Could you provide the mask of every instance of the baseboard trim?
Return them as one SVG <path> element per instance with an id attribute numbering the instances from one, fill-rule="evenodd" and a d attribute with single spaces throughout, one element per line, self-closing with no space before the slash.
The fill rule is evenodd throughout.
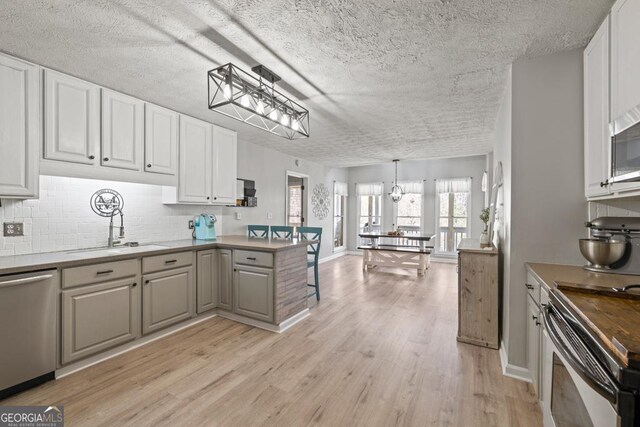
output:
<path id="1" fill-rule="evenodd" d="M 511 378 L 530 383 L 532 382 L 530 373 L 529 369 L 514 365 L 508 363 L 508 356 L 506 352 L 506 347 L 504 341 L 500 341 L 500 346 L 499 353 L 503 376 L 504 375 Z"/>
<path id="2" fill-rule="evenodd" d="M 231 312 L 222 311 L 218 311 L 218 316 L 241 323 L 258 328 L 270 331 L 270 332 L 281 333 L 290 328 L 310 315 L 310 310 L 307 308 L 297 314 L 287 319 L 278 325 L 275 325 L 257 320 L 244 317 Z"/>
<path id="3" fill-rule="evenodd" d="M 326 257 L 319 259 L 318 263 L 320 264 L 339 258 L 347 254 L 347 251 L 345 250 L 341 250 L 343 251 L 338 252 Z"/>
<path id="4" fill-rule="evenodd" d="M 443 263 L 452 264 L 457 264 L 458 261 L 457 258 L 445 257 L 441 257 L 432 254 L 431 257 L 431 262 Z"/>
<path id="5" fill-rule="evenodd" d="M 56 379 L 62 378 L 69 375 L 127 352 L 190 327 L 217 316 L 217 312 L 213 311 L 212 312 L 200 315 L 196 318 L 190 320 L 157 332 L 154 334 L 142 337 L 118 347 L 70 364 L 54 371 Z"/>

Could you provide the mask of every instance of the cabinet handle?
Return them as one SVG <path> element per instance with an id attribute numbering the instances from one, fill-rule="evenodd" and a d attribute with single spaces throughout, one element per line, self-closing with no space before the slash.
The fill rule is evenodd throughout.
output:
<path id="1" fill-rule="evenodd" d="M 95 156 L 94 155 L 90 155 L 89 154 L 88 159 L 93 160 L 95 159 Z"/>
<path id="2" fill-rule="evenodd" d="M 529 284 L 526 284 L 526 288 L 530 290 L 533 290 L 534 288 L 534 286 Z"/>
<path id="3" fill-rule="evenodd" d="M 255 257 L 246 257 L 247 261 L 248 260 L 256 261 L 258 259 Z"/>
<path id="4" fill-rule="evenodd" d="M 174 260 L 167 260 L 166 259 L 165 264 L 169 264 L 176 263 L 177 261 L 177 259 L 172 259 Z"/>
<path id="5" fill-rule="evenodd" d="M 540 322 L 536 320 L 535 325 L 538 326 L 541 324 Z"/>
<path id="6" fill-rule="evenodd" d="M 534 315 L 532 315 L 532 320 L 536 320 L 537 322 L 538 318 L 538 317 Z"/>
<path id="7" fill-rule="evenodd" d="M 110 160 L 109 159 L 108 157 L 104 157 L 103 160 L 104 161 L 106 162 Z"/>
<path id="8" fill-rule="evenodd" d="M 150 280 L 145 280 L 145 285 L 150 283 Z"/>
<path id="9" fill-rule="evenodd" d="M 238 269 L 234 268 L 234 272 L 237 272 L 237 270 Z"/>
<path id="10" fill-rule="evenodd" d="M 217 200 L 217 197 L 214 197 L 214 200 Z"/>
<path id="11" fill-rule="evenodd" d="M 604 180 L 606 181 L 602 181 L 600 184 L 601 189 L 603 187 L 605 187 L 609 185 L 609 184 L 608 180 Z"/>
<path id="12" fill-rule="evenodd" d="M 137 283 L 133 283 L 132 286 L 132 287 L 136 287 L 137 285 Z"/>
<path id="13" fill-rule="evenodd" d="M 111 270 L 107 270 L 99 271 L 95 274 L 99 275 L 108 274 L 113 273 L 113 272 L 112 268 Z"/>
<path id="14" fill-rule="evenodd" d="M 210 197 L 208 196 L 205 198 L 208 200 L 210 200 Z"/>
<path id="15" fill-rule="evenodd" d="M 152 167 L 152 164 L 147 164 L 147 167 L 150 168 Z"/>

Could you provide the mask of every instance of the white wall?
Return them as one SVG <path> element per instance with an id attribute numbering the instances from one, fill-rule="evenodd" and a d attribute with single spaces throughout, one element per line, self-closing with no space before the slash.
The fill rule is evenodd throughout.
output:
<path id="1" fill-rule="evenodd" d="M 221 208 L 207 208 L 200 206 L 168 206 L 161 203 L 162 187 L 153 185 L 45 176 L 40 176 L 40 199 L 20 201 L 3 199 L 0 209 L 0 223 L 7 221 L 17 221 L 25 223 L 25 237 L 0 237 L 0 256 L 76 249 L 107 245 L 109 219 L 97 216 L 91 209 L 89 202 L 91 195 L 96 191 L 103 188 L 112 188 L 119 192 L 125 200 L 124 212 L 126 241 L 150 242 L 191 238 L 192 231 L 188 229 L 188 220 L 202 212 L 220 214 Z M 221 232 L 221 223 L 216 229 Z"/>
<path id="2" fill-rule="evenodd" d="M 486 156 L 467 157 L 440 159 L 405 161 L 398 162 L 398 181 L 414 181 L 425 180 L 424 211 L 425 231 L 435 231 L 435 179 L 446 178 L 472 177 L 471 232 L 472 236 L 478 237 L 483 229 L 482 223 L 479 218 L 480 211 L 484 208 L 485 195 L 481 190 L 482 177 L 487 164 Z M 347 241 L 349 250 L 355 250 L 357 246 L 357 240 L 356 183 L 375 182 L 384 182 L 383 213 L 383 229 L 391 231 L 393 222 L 393 204 L 386 194 L 390 192 L 394 178 L 394 165 L 391 161 L 383 164 L 349 168 L 348 237 Z"/>
<path id="3" fill-rule="evenodd" d="M 509 365 L 523 368 L 527 366 L 526 347 L 526 306 L 527 302 L 525 262 L 543 262 L 573 264 L 582 264 L 583 260 L 578 250 L 577 239 L 583 236 L 587 212 L 583 188 L 583 114 L 582 50 L 575 50 L 532 59 L 517 60 L 512 66 L 511 150 L 509 163 L 509 148 L 502 146 L 508 138 L 496 143 L 496 160 L 502 159 L 505 167 L 505 199 L 510 198 L 510 216 L 506 233 L 504 283 L 505 288 L 504 337 Z"/>
<path id="4" fill-rule="evenodd" d="M 348 170 L 344 168 L 329 168 L 317 163 L 302 159 L 298 159 L 299 165 L 295 166 L 296 158 L 276 151 L 243 141 L 238 140 L 238 177 L 256 181 L 256 195 L 258 202 L 258 208 L 240 207 L 223 207 L 222 220 L 223 226 L 222 230 L 224 234 L 246 234 L 246 228 L 248 224 L 282 225 L 286 224 L 285 215 L 286 179 L 286 170 L 302 173 L 309 176 L 307 194 L 308 211 L 307 218 L 307 225 L 323 227 L 323 233 L 321 245 L 321 257 L 332 256 L 333 226 L 333 180 L 347 182 Z M 331 194 L 329 215 L 323 220 L 316 218 L 312 212 L 311 205 L 311 195 L 314 187 L 320 183 L 325 183 Z M 240 220 L 235 218 L 238 211 L 242 216 Z M 269 213 L 273 215 L 272 219 L 267 218 Z M 291 144 L 301 143 L 295 141 Z"/>

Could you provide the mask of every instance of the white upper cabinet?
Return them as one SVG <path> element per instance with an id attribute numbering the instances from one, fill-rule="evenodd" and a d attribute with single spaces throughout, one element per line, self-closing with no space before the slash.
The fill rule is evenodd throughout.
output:
<path id="1" fill-rule="evenodd" d="M 236 200 L 237 176 L 237 133 L 227 129 L 215 127 L 213 135 L 213 171 L 212 194 L 214 203 L 235 204 Z"/>
<path id="2" fill-rule="evenodd" d="M 135 98 L 107 89 L 102 89 L 102 159 L 101 164 L 104 166 L 138 171 L 142 171 L 143 155 L 144 115 L 144 102 Z"/>
<path id="3" fill-rule="evenodd" d="M 640 104 L 640 56 L 640 0 L 618 0 L 614 5 L 611 11 L 611 87 L 612 91 L 611 98 L 612 104 L 611 119 L 614 120 Z"/>
<path id="4" fill-rule="evenodd" d="M 212 139 L 213 125 L 181 114 L 180 119 L 180 154 L 178 188 L 178 202 L 207 204 L 211 202 L 212 164 Z"/>
<path id="5" fill-rule="evenodd" d="M 38 181 L 38 171 L 40 134 L 40 115 L 38 66 L 7 56 L 0 55 L 0 197 L 17 198 L 37 197 Z"/>
<path id="6" fill-rule="evenodd" d="M 54 160 L 93 165 L 97 164 L 100 153 L 100 90 L 98 86 L 55 71 L 45 70 L 44 75 L 44 121 L 45 131 L 44 158 Z"/>
<path id="7" fill-rule="evenodd" d="M 145 106 L 145 171 L 155 173 L 171 175 L 175 175 L 177 170 L 178 158 L 177 148 L 178 138 L 178 114 L 170 110 L 148 103 Z"/>
<path id="8" fill-rule="evenodd" d="M 609 18 L 608 16 L 584 51 L 584 126 L 585 160 L 585 197 L 590 197 L 606 195 L 609 191 L 608 186 L 602 185 L 607 179 L 609 175 L 609 151 L 610 143 L 608 126 L 610 121 L 609 108 Z"/>

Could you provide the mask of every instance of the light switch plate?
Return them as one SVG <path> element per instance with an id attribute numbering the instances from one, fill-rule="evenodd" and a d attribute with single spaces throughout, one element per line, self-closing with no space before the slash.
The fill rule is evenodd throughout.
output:
<path id="1" fill-rule="evenodd" d="M 236 212 L 235 216 L 236 218 L 236 220 L 240 220 L 242 219 L 242 215 L 241 212 Z"/>
<path id="2" fill-rule="evenodd" d="M 273 213 L 269 212 L 267 215 L 267 219 L 273 219 Z"/>
<path id="3" fill-rule="evenodd" d="M 188 228 L 190 229 L 194 229 L 194 222 L 193 220 L 189 220 L 188 223 Z"/>
<path id="4" fill-rule="evenodd" d="M 24 227 L 22 222 L 5 222 L 3 225 L 3 235 L 7 237 L 24 236 Z"/>

